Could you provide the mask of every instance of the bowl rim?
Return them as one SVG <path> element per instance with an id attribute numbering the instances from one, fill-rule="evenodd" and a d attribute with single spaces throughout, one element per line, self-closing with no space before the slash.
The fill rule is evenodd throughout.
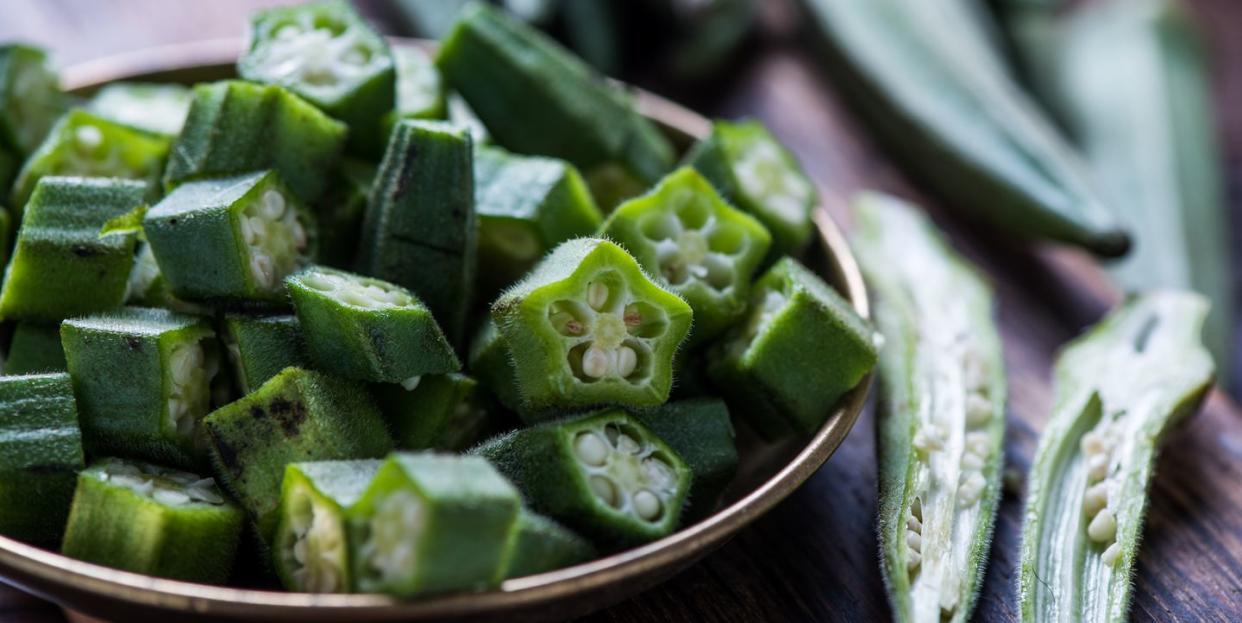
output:
<path id="1" fill-rule="evenodd" d="M 381 595 L 296 593 L 206 585 L 152 577 L 91 564 L 0 536 L 0 579 L 72 607 L 92 598 L 134 606 L 215 616 L 256 617 L 296 614 L 304 620 L 337 617 L 421 619 L 491 614 L 512 609 L 545 605 L 585 592 L 600 592 L 612 588 L 617 595 L 633 594 L 672 575 L 720 545 L 792 493 L 825 463 L 851 431 L 869 394 L 873 374 L 867 375 L 794 457 L 760 485 L 713 514 L 662 539 L 586 563 L 536 575 L 507 580 L 500 587 L 482 592 L 432 596 L 408 602 Z M 243 46 L 242 39 L 218 39 L 167 45 L 113 55 L 63 68 L 61 85 L 68 91 L 83 92 L 117 80 L 152 78 L 166 73 L 210 69 L 233 64 Z M 864 320 L 870 317 L 869 302 L 861 273 L 846 240 L 822 203 L 812 216 L 838 291 Z M 690 139 L 703 137 L 711 130 L 709 119 L 651 93 L 633 89 L 637 109 L 666 130 Z M 430 48 L 434 43 L 423 40 L 391 38 L 392 43 Z"/>

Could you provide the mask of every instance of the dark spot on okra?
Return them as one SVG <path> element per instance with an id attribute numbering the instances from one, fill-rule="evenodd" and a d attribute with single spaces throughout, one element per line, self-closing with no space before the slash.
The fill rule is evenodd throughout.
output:
<path id="1" fill-rule="evenodd" d="M 250 412 L 251 416 L 256 419 L 261 419 L 266 415 L 263 409 L 257 406 L 253 406 L 255 407 L 251 407 Z"/>
<path id="2" fill-rule="evenodd" d="M 126 346 L 131 350 L 137 351 L 142 349 L 142 342 L 138 338 L 134 337 L 128 337 L 126 340 Z"/>
<path id="3" fill-rule="evenodd" d="M 287 436 L 292 437 L 297 435 L 301 425 L 307 417 L 307 412 L 304 404 L 298 400 L 293 402 L 283 399 L 278 399 L 271 402 L 270 413 L 280 425 Z"/>
<path id="4" fill-rule="evenodd" d="M 240 478 L 242 473 L 238 459 L 238 454 L 236 449 L 227 441 L 213 431 L 208 431 L 221 464 L 233 475 Z"/>

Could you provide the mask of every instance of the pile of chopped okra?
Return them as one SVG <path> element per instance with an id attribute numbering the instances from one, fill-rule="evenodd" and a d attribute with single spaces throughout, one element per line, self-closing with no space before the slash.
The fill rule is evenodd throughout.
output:
<path id="1" fill-rule="evenodd" d="M 289 591 L 386 593 L 402 597 L 494 586 L 506 578 L 551 570 L 660 538 L 713 511 L 736 470 L 735 419 L 767 441 L 810 435 L 877 363 L 876 337 L 839 294 L 797 260 L 813 239 L 814 187 L 787 151 L 758 123 L 721 123 L 682 156 L 624 92 L 539 33 L 484 4 L 466 9 L 433 58 L 418 49 L 391 46 L 341 1 L 260 11 L 252 20 L 249 48 L 237 63 L 238 79 L 192 86 L 116 82 L 81 100 L 62 93 L 42 51 L 22 45 L 0 46 L 0 187 L 8 189 L 2 249 L 11 249 L 0 295 L 0 317 L 12 328 L 0 398 L 0 532 L 90 562 L 162 577 L 212 584 L 275 576 Z"/>

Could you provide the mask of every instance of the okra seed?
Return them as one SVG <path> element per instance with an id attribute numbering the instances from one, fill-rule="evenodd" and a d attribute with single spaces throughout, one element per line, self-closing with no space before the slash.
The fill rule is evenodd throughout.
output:
<path id="1" fill-rule="evenodd" d="M 420 384 L 422 376 L 420 375 L 415 375 L 404 380 L 399 384 L 407 391 L 414 391 Z"/>
<path id="2" fill-rule="evenodd" d="M 286 40 L 294 38 L 301 34 L 302 30 L 299 26 L 292 24 L 287 24 L 280 27 L 276 32 L 276 37 L 279 39 Z"/>
<path id="3" fill-rule="evenodd" d="M 362 293 L 352 289 L 345 289 L 340 293 L 340 297 L 343 302 L 352 305 L 365 308 L 369 308 L 374 306 L 374 300 Z"/>
<path id="4" fill-rule="evenodd" d="M 920 520 L 912 514 L 908 514 L 907 519 L 907 530 L 913 531 L 921 533 L 922 528 L 922 524 Z"/>
<path id="5" fill-rule="evenodd" d="M 631 437 L 625 434 L 621 434 L 616 441 L 616 447 L 618 451 L 629 454 L 634 455 L 638 454 L 641 449 L 640 445 Z"/>
<path id="6" fill-rule="evenodd" d="M 155 489 L 152 495 L 153 499 L 161 503 L 172 506 L 179 506 L 187 504 L 191 501 L 190 497 L 184 493 L 179 491 L 168 489 Z"/>
<path id="7" fill-rule="evenodd" d="M 1121 551 L 1119 543 L 1114 542 L 1107 547 L 1101 556 L 1102 561 L 1105 564 L 1110 566 L 1114 564 L 1120 556 Z"/>
<path id="8" fill-rule="evenodd" d="M 256 253 L 251 258 L 251 268 L 252 276 L 264 287 L 271 287 L 274 282 L 274 266 L 272 258 L 268 255 L 263 253 Z"/>
<path id="9" fill-rule="evenodd" d="M 632 500 L 634 508 L 638 515 L 642 518 L 649 521 L 653 521 L 659 517 L 661 513 L 662 507 L 660 500 L 653 492 L 643 489 L 634 494 Z"/>
<path id="10" fill-rule="evenodd" d="M 1088 459 L 1088 477 L 1091 482 L 1097 482 L 1102 480 L 1107 476 L 1108 472 L 1109 456 L 1103 453 L 1091 455 Z"/>
<path id="11" fill-rule="evenodd" d="M 599 467 L 604 465 L 607 459 L 609 451 L 607 444 L 598 434 L 587 432 L 577 434 L 575 439 L 574 446 L 576 456 L 587 465 Z"/>
<path id="12" fill-rule="evenodd" d="M 99 147 L 103 141 L 103 136 L 101 131 L 98 127 L 91 125 L 83 125 L 75 130 L 74 137 L 78 146 L 85 151 L 92 151 Z"/>
<path id="13" fill-rule="evenodd" d="M 1106 507 L 1108 494 L 1107 485 L 1105 482 L 1100 482 L 1088 488 L 1084 495 L 1084 513 L 1089 517 L 1093 516 Z"/>
<path id="14" fill-rule="evenodd" d="M 977 393 L 972 393 L 967 397 L 966 406 L 966 422 L 969 427 L 977 427 L 986 423 L 992 415 L 992 404 L 987 398 Z"/>
<path id="15" fill-rule="evenodd" d="M 247 245 L 255 245 L 258 241 L 258 237 L 254 229 L 250 224 L 250 219 L 246 217 L 239 218 L 240 227 L 243 239 Z"/>
<path id="16" fill-rule="evenodd" d="M 965 477 L 959 487 L 959 506 L 970 506 L 976 503 L 979 499 L 987 484 L 982 474 L 976 471 L 971 473 Z"/>
<path id="17" fill-rule="evenodd" d="M 301 278 L 301 282 L 305 285 L 313 289 L 323 292 L 333 292 L 337 287 L 337 280 L 327 275 L 319 273 L 310 273 L 305 275 Z"/>
<path id="18" fill-rule="evenodd" d="M 963 453 L 961 461 L 961 465 L 963 469 L 975 471 L 983 469 L 984 463 L 983 458 L 970 451 Z"/>
<path id="19" fill-rule="evenodd" d="M 921 554 L 916 551 L 907 551 L 907 572 L 912 573 L 920 567 L 921 559 Z"/>
<path id="20" fill-rule="evenodd" d="M 674 482 L 675 478 L 672 468 L 666 463 L 658 458 L 648 457 L 643 462 L 644 471 L 651 484 L 661 488 L 667 488 Z"/>
<path id="21" fill-rule="evenodd" d="M 274 221 L 281 218 L 284 214 L 286 207 L 286 202 L 283 196 L 277 190 L 269 189 L 262 194 L 262 206 L 261 215 L 270 221 Z"/>
<path id="22" fill-rule="evenodd" d="M 592 490 L 601 500 L 610 506 L 617 507 L 620 502 L 616 486 L 611 480 L 603 476 L 594 475 L 589 478 L 589 483 Z"/>
<path id="23" fill-rule="evenodd" d="M 908 548 L 917 552 L 921 552 L 921 534 L 913 531 L 907 531 L 906 536 L 906 543 Z"/>
<path id="24" fill-rule="evenodd" d="M 591 346 L 585 352 L 582 363 L 583 372 L 587 375 L 593 378 L 601 378 L 607 374 L 612 367 L 612 363 L 611 358 L 608 352 L 596 346 Z"/>
<path id="25" fill-rule="evenodd" d="M 1083 435 L 1080 445 L 1084 454 L 1091 456 L 1104 453 L 1106 450 L 1102 435 L 1094 431 L 1090 431 Z"/>
<path id="26" fill-rule="evenodd" d="M 967 451 L 971 452 L 982 458 L 987 456 L 990 452 L 991 443 L 989 434 L 982 431 L 972 431 L 965 434 L 964 442 Z"/>
<path id="27" fill-rule="evenodd" d="M 601 282 L 596 281 L 591 283 L 588 287 L 587 297 L 587 301 L 590 306 L 597 311 L 601 311 L 607 303 L 609 295 L 609 289 L 607 285 Z"/>
<path id="28" fill-rule="evenodd" d="M 1116 532 L 1116 523 L 1114 515 L 1109 509 L 1106 508 L 1099 511 L 1090 522 L 1087 529 L 1088 535 L 1093 541 L 1102 543 L 1111 541 L 1115 538 Z"/>
<path id="29" fill-rule="evenodd" d="M 258 216 L 251 216 L 246 218 L 254 240 L 256 245 L 262 242 L 267 238 L 268 230 L 268 223 L 262 218 Z"/>
<path id="30" fill-rule="evenodd" d="M 637 365 L 637 355 L 633 349 L 627 346 L 622 346 L 617 351 L 617 372 L 619 376 L 626 377 L 633 373 Z"/>

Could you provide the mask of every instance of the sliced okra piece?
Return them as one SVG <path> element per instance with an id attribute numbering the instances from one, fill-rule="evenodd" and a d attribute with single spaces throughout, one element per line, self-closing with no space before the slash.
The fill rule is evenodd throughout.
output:
<path id="1" fill-rule="evenodd" d="M 658 539 L 676 530 L 691 483 L 691 471 L 683 459 L 641 422 L 623 411 L 611 409 L 518 430 L 485 442 L 470 452 L 488 459 L 520 489 L 532 509 L 564 523 L 603 548 L 625 547 Z"/>
<path id="2" fill-rule="evenodd" d="M 393 444 L 380 414 L 362 384 L 291 366 L 273 377 L 252 393 L 209 414 L 203 421 L 214 471 L 221 483 L 254 519 L 262 536 L 270 540 L 276 526 L 281 483 L 286 465 L 292 462 L 380 458 L 391 451 Z"/>
<path id="3" fill-rule="evenodd" d="M 175 296 L 195 301 L 240 301 L 253 300 L 279 303 L 285 300 L 283 279 L 314 256 L 316 225 L 311 214 L 275 171 L 261 171 L 233 177 L 193 181 L 180 185 L 146 213 L 142 226 L 162 274 Z"/>
<path id="4" fill-rule="evenodd" d="M 274 563 L 282 584 L 290 591 L 312 593 L 346 593 L 355 590 L 349 554 L 346 510 L 356 502 L 372 481 L 383 461 L 371 459 L 294 463 L 287 466 L 284 473 L 279 511 L 279 522 L 273 546 Z"/>
<path id="5" fill-rule="evenodd" d="M 173 293 L 168 281 L 164 277 L 149 243 L 140 236 L 134 261 L 128 280 L 126 294 L 124 300 L 127 305 L 142 307 L 158 307 L 180 312 L 201 315 L 211 315 L 212 311 L 210 307 L 180 299 Z"/>
<path id="6" fill-rule="evenodd" d="M 18 375 L 66 371 L 67 368 L 58 325 L 52 323 L 18 322 L 14 328 L 8 353 L 4 361 L 4 375 Z"/>
<path id="7" fill-rule="evenodd" d="M 1027 481 L 1019 576 L 1019 604 L 1021 621 L 1052 621 L 1070 618 L 1093 621 L 1126 621 L 1143 521 L 1159 443 L 1174 424 L 1194 414 L 1213 385 L 1214 364 L 1200 337 L 1209 306 L 1203 296 L 1169 289 L 1136 295 L 1062 350 L 1054 366 L 1055 395 L 1053 413 L 1039 441 Z"/>
<path id="8" fill-rule="evenodd" d="M 518 389 L 515 369 L 508 348 L 495 323 L 491 318 L 487 318 L 472 342 L 470 348 L 467 367 L 489 393 L 508 409 L 519 413 L 522 408 L 522 398 Z"/>
<path id="9" fill-rule="evenodd" d="M 207 320 L 162 309 L 126 308 L 105 314 L 69 319 L 62 323 L 60 332 L 68 369 L 73 378 L 86 446 L 93 456 L 125 456 L 181 467 L 193 467 L 202 455 L 198 424 L 210 409 L 211 382 L 219 371 L 220 356 L 214 332 Z"/>
<path id="10" fill-rule="evenodd" d="M 220 81 L 196 86 L 183 130 L 173 145 L 164 176 L 166 191 L 192 179 L 227 177 L 268 169 L 276 170 L 284 182 L 305 201 L 312 202 L 320 197 L 331 178 L 325 175 L 337 162 L 346 139 L 347 128 L 288 90 L 276 85 L 263 85 L 239 81 Z"/>
<path id="11" fill-rule="evenodd" d="M 815 274 L 792 258 L 784 257 L 754 284 L 748 315 L 713 348 L 707 374 L 729 403 L 732 412 L 744 415 L 749 423 L 765 437 L 775 438 L 792 434 L 810 435 L 819 428 L 844 394 L 856 386 L 877 364 L 876 335 L 840 295 Z"/>
<path id="12" fill-rule="evenodd" d="M 348 510 L 352 571 L 359 591 L 384 593 L 402 597 L 410 597 L 430 593 L 495 586 L 502 580 L 521 508 L 521 495 L 497 470 L 480 457 L 419 453 L 394 453 L 385 461 L 361 499 Z"/>
<path id="13" fill-rule="evenodd" d="M 433 449 L 454 452 L 462 451 L 474 445 L 498 427 L 486 396 L 474 378 L 458 373 L 424 376 L 411 388 L 395 384 L 383 384 L 373 387 L 373 392 L 395 438 L 397 448 L 405 450 Z"/>
<path id="14" fill-rule="evenodd" d="M 386 115 L 384 123 L 386 129 L 385 136 L 389 135 L 393 126 L 401 119 L 445 119 L 448 114 L 446 92 L 443 82 L 433 61 L 427 53 L 417 46 L 394 46 L 392 50 L 396 71 L 396 96 L 394 109 Z"/>
<path id="15" fill-rule="evenodd" d="M 603 218 L 581 176 L 575 167 L 567 162 L 550 158 L 512 155 L 497 148 L 476 148 L 474 157 L 475 201 L 479 231 L 478 243 L 479 265 L 488 268 L 479 274 L 488 292 L 495 292 L 519 279 L 548 251 L 563 241 L 595 233 Z"/>
<path id="16" fill-rule="evenodd" d="M 772 256 L 795 255 L 805 248 L 813 233 L 812 213 L 818 202 L 818 195 L 814 185 L 790 152 L 758 121 L 731 122 L 717 121 L 713 125 L 711 134 L 693 147 L 685 161 L 701 172 L 732 204 L 754 216 L 768 229 L 772 237 Z"/>
<path id="17" fill-rule="evenodd" d="M 85 467 L 82 443 L 72 385 L 67 373 L 0 377 L 0 513 L 0 534 L 40 545 L 55 545 L 59 543 L 72 500 L 77 472 Z"/>
<path id="18" fill-rule="evenodd" d="M 242 534 L 245 514 L 223 496 L 212 478 L 144 463 L 113 458 L 106 458 L 93 464 L 79 475 L 62 547 L 62 554 L 80 560 L 146 575 L 207 584 L 222 584 L 229 578 Z"/>
<path id="19" fill-rule="evenodd" d="M 491 136 L 483 122 L 461 95 L 455 92 L 449 92 L 446 101 L 446 113 L 448 121 L 454 125 L 463 129 L 470 135 L 476 145 L 485 145 L 493 143 Z"/>
<path id="20" fill-rule="evenodd" d="M 580 407 L 606 403 L 639 407 L 659 405 L 668 398 L 672 383 L 672 360 L 690 328 L 692 310 L 684 300 L 652 281 L 627 252 L 611 241 L 582 237 L 561 244 L 525 278 L 504 293 L 492 306 L 492 316 L 513 360 L 518 388 L 525 408 L 532 412 Z"/>
<path id="21" fill-rule="evenodd" d="M 899 621 L 915 621 L 937 611 L 943 621 L 969 621 L 983 578 L 1001 487 L 1006 389 L 1000 340 L 993 317 L 993 294 L 978 272 L 952 250 L 921 211 L 892 197 L 868 193 L 855 201 L 855 218 L 859 228 L 853 243 L 873 295 L 877 329 L 886 338 L 879 355 L 880 385 L 877 415 L 880 502 L 878 519 L 883 571 L 894 613 Z"/>
<path id="22" fill-rule="evenodd" d="M 691 345 L 705 342 L 716 336 L 738 320 L 746 311 L 751 280 L 771 246 L 772 237 L 758 220 L 726 204 L 707 180 L 692 168 L 685 167 L 672 173 L 646 195 L 630 200 L 617 207 L 600 229 L 600 235 L 621 243 L 649 273 L 661 276 L 673 292 L 683 297 L 693 310 L 695 323 L 689 341 Z"/>
<path id="23" fill-rule="evenodd" d="M 465 320 L 469 312 L 474 279 L 477 223 L 475 217 L 472 141 L 467 132 L 442 122 L 402 120 L 395 127 L 374 184 L 363 223 L 358 268 L 361 273 L 408 288 L 425 301 L 454 345 L 462 340 Z"/>
<path id="24" fill-rule="evenodd" d="M 589 541 L 553 520 L 523 508 L 518 517 L 514 541 L 506 563 L 504 575 L 505 579 L 527 576 L 560 569 L 596 558 L 596 551 Z"/>
<path id="25" fill-rule="evenodd" d="M 683 516 L 688 519 L 702 518 L 716 509 L 724 492 L 735 476 L 738 465 L 738 454 L 735 442 L 735 433 L 726 404 L 718 399 L 694 399 L 668 403 L 659 407 L 634 411 L 632 415 L 682 457 L 692 473 L 692 482 Z"/>
<path id="26" fill-rule="evenodd" d="M 265 316 L 255 316 L 239 314 L 226 314 L 221 323 L 221 337 L 233 371 L 238 390 L 244 395 L 249 393 L 266 382 L 288 366 L 304 366 L 309 360 L 305 353 L 305 343 L 297 318 L 291 315 Z"/>
<path id="27" fill-rule="evenodd" d="M 100 117 L 125 125 L 161 135 L 175 136 L 181 132 L 190 107 L 191 91 L 184 85 L 165 83 L 114 82 L 103 87 L 91 99 L 85 108 Z"/>
<path id="28" fill-rule="evenodd" d="M 378 155 L 383 147 L 381 120 L 393 108 L 396 79 L 393 56 L 386 41 L 345 0 L 326 0 L 293 6 L 272 8 L 256 12 L 251 19 L 250 48 L 238 61 L 238 74 L 247 80 L 281 85 L 348 125 L 350 150 L 365 155 Z"/>
<path id="29" fill-rule="evenodd" d="M 102 237 L 98 234 L 104 224 L 142 204 L 146 186 L 143 182 L 103 178 L 50 177 L 40 180 L 23 217 L 12 259 L 7 268 L 0 296 L 0 314 L 5 318 L 48 321 L 115 308 L 123 302 L 134 257 L 136 234 L 120 234 Z"/>
<path id="30" fill-rule="evenodd" d="M 412 292 L 386 282 L 324 267 L 313 266 L 289 277 L 286 286 L 301 325 L 310 357 L 320 369 L 348 378 L 377 382 L 399 383 L 413 389 L 423 374 L 441 374 L 461 369 L 460 362 L 428 308 Z"/>
<path id="31" fill-rule="evenodd" d="M 159 190 L 159 177 L 170 147 L 170 138 L 116 123 L 81 109 L 75 109 L 61 117 L 42 144 L 25 162 L 13 186 L 10 201 L 15 213 L 20 216 L 38 183 L 42 178 L 50 176 L 69 176 L 123 178 L 144 181 L 148 200 L 157 198 Z"/>
<path id="32" fill-rule="evenodd" d="M 314 204 L 314 210 L 318 224 L 318 245 L 317 262 L 321 264 L 346 269 L 352 268 L 358 251 L 360 232 L 372 183 L 376 174 L 376 166 L 368 162 L 346 157 L 332 174 L 334 181 L 323 197 Z"/>
<path id="33" fill-rule="evenodd" d="M 6 150 L 19 161 L 38 147 L 67 106 L 66 98 L 59 88 L 59 78 L 53 69 L 44 50 L 24 44 L 0 44 L 0 150 Z"/>

